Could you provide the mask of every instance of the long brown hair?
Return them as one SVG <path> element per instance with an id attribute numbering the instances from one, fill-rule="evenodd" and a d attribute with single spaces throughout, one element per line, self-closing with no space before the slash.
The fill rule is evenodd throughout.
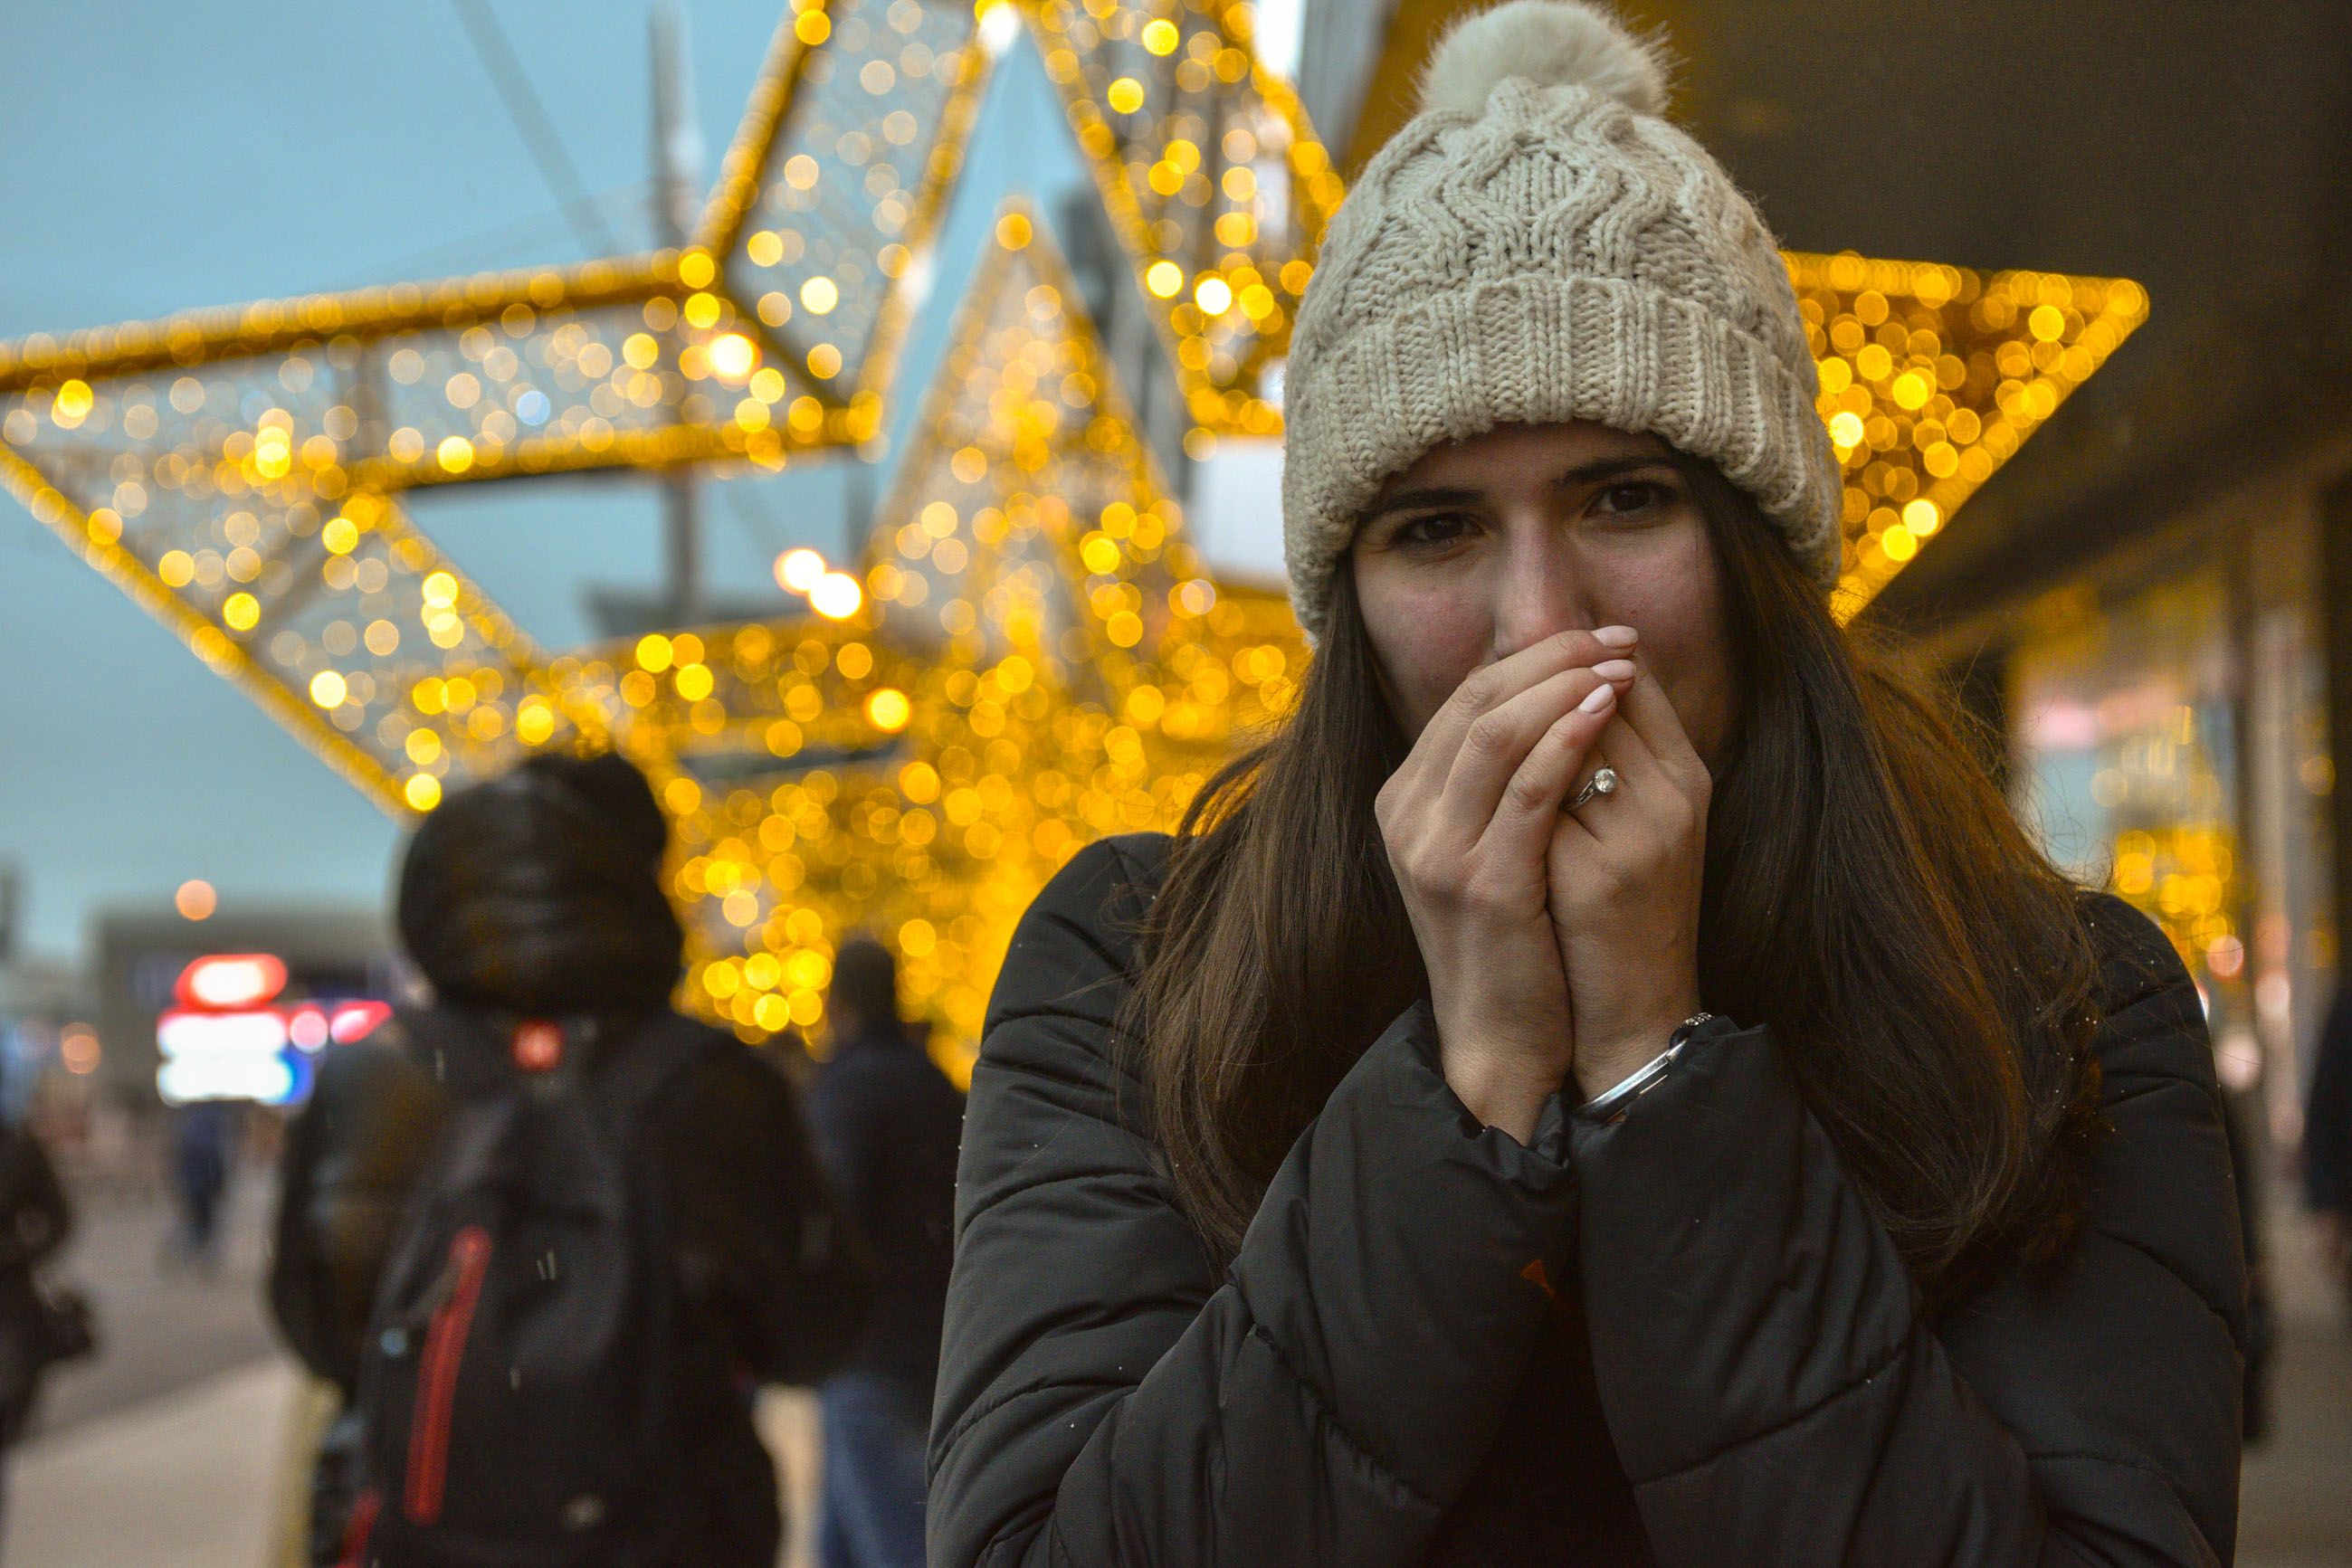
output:
<path id="1" fill-rule="evenodd" d="M 1930 1302 L 1947 1301 L 1995 1256 L 2051 1257 L 2068 1239 L 2080 1210 L 2079 1146 L 2094 1122 L 2095 958 L 2073 885 L 2027 840 L 1964 737 L 1957 709 L 1869 640 L 1843 631 L 1751 499 L 1704 463 L 1678 459 L 1710 530 L 1741 690 L 1738 724 L 1713 790 L 1699 938 L 1704 1003 L 1745 1025 L 1769 1025 L 1803 1093 Z M 1170 1160 L 1180 1201 L 1214 1254 L 1231 1258 L 1276 1166 L 1355 1059 L 1427 984 L 1374 816 L 1375 793 L 1410 748 L 1380 689 L 1374 656 L 1343 559 L 1328 630 L 1286 726 L 1213 776 L 1188 808 L 1142 933 L 1144 963 L 1130 1023 L 1143 1043 L 1152 1125 Z"/>

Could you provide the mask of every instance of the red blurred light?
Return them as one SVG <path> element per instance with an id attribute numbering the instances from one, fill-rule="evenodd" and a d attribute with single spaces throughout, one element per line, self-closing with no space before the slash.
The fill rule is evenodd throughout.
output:
<path id="1" fill-rule="evenodd" d="M 174 991 L 183 1007 L 220 1010 L 251 1008 L 273 999 L 285 987 L 289 976 L 284 961 L 268 954 L 206 956 L 192 961 L 180 976 Z"/>
<path id="2" fill-rule="evenodd" d="M 393 1009 L 389 1004 L 381 1001 L 366 1000 L 341 1004 L 335 1009 L 331 1024 L 331 1038 L 337 1043 L 351 1043 L 364 1038 L 392 1016 Z"/>
<path id="3" fill-rule="evenodd" d="M 511 1047 L 513 1060 L 518 1067 L 526 1071 L 537 1072 L 550 1071 L 560 1063 L 563 1053 L 563 1036 L 561 1025 L 549 1020 L 527 1020 L 517 1027 Z"/>

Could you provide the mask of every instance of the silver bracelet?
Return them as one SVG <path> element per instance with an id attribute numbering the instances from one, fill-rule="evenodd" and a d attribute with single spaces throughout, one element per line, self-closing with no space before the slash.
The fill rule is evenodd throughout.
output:
<path id="1" fill-rule="evenodd" d="M 1577 1114 L 1590 1121 L 1606 1122 L 1616 1118 L 1630 1103 L 1654 1087 L 1666 1077 L 1696 1028 L 1715 1017 L 1711 1012 L 1702 1011 L 1686 1019 L 1673 1031 L 1666 1048 L 1657 1056 L 1578 1109 Z"/>

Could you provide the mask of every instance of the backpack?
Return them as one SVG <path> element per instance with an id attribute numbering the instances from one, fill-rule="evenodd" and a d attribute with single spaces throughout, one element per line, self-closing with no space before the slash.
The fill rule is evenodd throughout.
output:
<path id="1" fill-rule="evenodd" d="M 679 1290 L 648 1129 L 658 1108 L 721 1043 L 709 1031 L 667 1013 L 624 1029 L 593 1019 L 517 1020 L 443 1009 L 411 1021 L 411 1040 L 454 1092 L 447 1124 L 419 1179 L 375 1298 L 360 1382 L 357 1443 L 361 1491 L 343 1538 L 341 1561 L 352 1568 L 503 1568 L 662 1562 L 675 1515 Z"/>

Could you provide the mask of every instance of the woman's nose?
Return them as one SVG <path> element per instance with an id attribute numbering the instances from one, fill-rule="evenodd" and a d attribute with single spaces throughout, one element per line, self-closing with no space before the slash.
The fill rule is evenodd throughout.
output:
<path id="1" fill-rule="evenodd" d="M 1556 541 L 1539 541 L 1508 550 L 1493 589 L 1494 656 L 1502 658 L 1566 630 L 1585 629 L 1602 623 L 1593 617 L 1580 573 Z"/>

